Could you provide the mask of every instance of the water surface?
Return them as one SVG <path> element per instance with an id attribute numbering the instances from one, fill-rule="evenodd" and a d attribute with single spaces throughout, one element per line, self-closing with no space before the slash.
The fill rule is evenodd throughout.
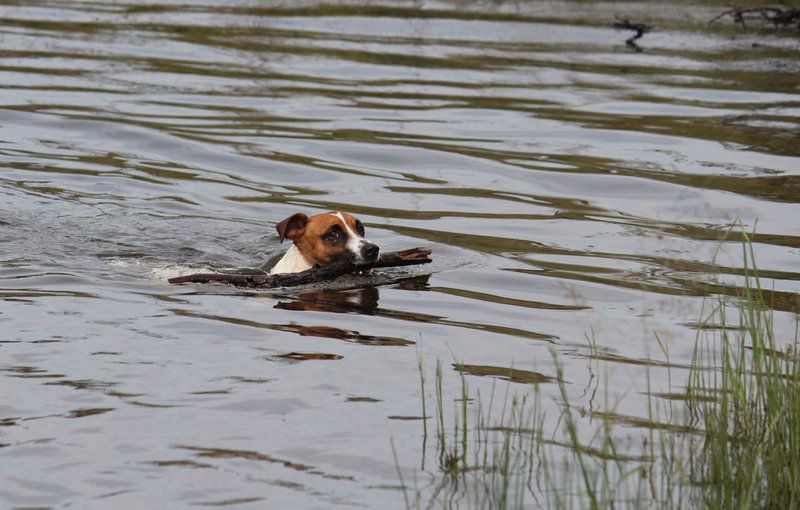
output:
<path id="1" fill-rule="evenodd" d="M 800 43 L 795 32 L 741 31 L 724 22 L 706 26 L 721 4 L 606 2 L 377 2 L 363 3 L 265 2 L 19 2 L 0 6 L 0 497 L 3 508 L 196 508 L 398 508 L 404 505 L 389 442 L 394 439 L 402 470 L 418 469 L 422 446 L 418 363 L 445 362 L 445 392 L 458 394 L 461 374 L 472 388 L 537 383 L 556 415 L 553 352 L 564 366 L 569 394 L 580 406 L 596 373 L 587 368 L 594 358 L 620 402 L 621 434 L 637 435 L 647 412 L 644 395 L 647 360 L 655 393 L 686 376 L 705 294 L 735 295 L 743 278 L 738 220 L 756 230 L 754 247 L 780 330 L 792 335 L 800 278 Z M 258 264 L 281 252 L 273 224 L 298 211 L 344 209 L 365 221 L 369 237 L 387 251 L 425 245 L 433 250 L 435 263 L 322 287 L 255 292 L 216 286 L 169 286 L 164 279 L 177 273 Z M 635 52 L 623 44 L 627 35 L 610 28 L 616 13 L 656 24 Z"/>

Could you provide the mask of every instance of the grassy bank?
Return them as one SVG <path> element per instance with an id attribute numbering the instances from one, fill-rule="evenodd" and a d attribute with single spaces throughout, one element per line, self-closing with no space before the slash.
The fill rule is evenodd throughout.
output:
<path id="1" fill-rule="evenodd" d="M 423 419 L 424 444 L 430 440 L 436 457 L 411 478 L 399 471 L 407 508 L 593 508 L 704 508 L 723 509 L 800 508 L 800 368 L 796 338 L 776 338 L 772 312 L 764 297 L 750 242 L 745 242 L 743 279 L 740 296 L 717 298 L 700 325 L 688 378 L 681 380 L 673 399 L 654 398 L 647 373 L 648 417 L 642 420 L 640 442 L 634 456 L 618 445 L 613 418 L 617 404 L 609 398 L 608 384 L 599 384 L 603 411 L 592 411 L 589 421 L 582 409 L 570 400 L 560 362 L 555 354 L 558 420 L 547 420 L 543 397 L 536 383 L 522 392 L 510 393 L 510 383 L 501 395 L 494 386 L 489 396 L 471 390 L 462 371 L 460 398 L 446 400 L 442 392 L 443 371 L 440 363 L 436 367 L 431 389 L 425 367 L 420 365 L 423 415 L 431 414 L 431 426 Z M 666 358 L 668 350 L 659 342 Z"/>

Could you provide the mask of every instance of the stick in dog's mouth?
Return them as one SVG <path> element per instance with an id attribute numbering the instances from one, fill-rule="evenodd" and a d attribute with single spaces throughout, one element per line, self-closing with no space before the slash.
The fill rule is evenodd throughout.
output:
<path id="1" fill-rule="evenodd" d="M 188 283 L 208 283 L 212 282 L 225 283 L 245 287 L 273 288 L 278 287 L 288 287 L 328 281 L 352 272 L 359 268 L 347 260 L 342 260 L 327 266 L 316 266 L 300 272 L 279 274 L 261 275 L 254 275 L 205 273 L 182 276 L 169 279 L 169 283 L 175 284 Z M 362 265 L 360 270 L 390 267 L 395 267 L 426 264 L 432 262 L 430 249 L 419 247 L 397 252 L 381 253 L 376 261 Z"/>

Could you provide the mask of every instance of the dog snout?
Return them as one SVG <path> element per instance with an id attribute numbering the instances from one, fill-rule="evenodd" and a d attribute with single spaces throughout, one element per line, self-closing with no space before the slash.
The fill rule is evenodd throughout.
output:
<path id="1" fill-rule="evenodd" d="M 361 254 L 363 259 L 368 262 L 372 262 L 378 259 L 380 248 L 375 244 L 367 243 L 362 246 L 361 250 Z"/>

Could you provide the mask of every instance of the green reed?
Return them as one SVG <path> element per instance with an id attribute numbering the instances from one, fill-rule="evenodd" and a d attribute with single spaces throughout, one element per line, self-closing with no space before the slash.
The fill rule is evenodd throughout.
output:
<path id="1" fill-rule="evenodd" d="M 595 392 L 602 392 L 602 411 L 587 411 L 570 401 L 561 364 L 553 352 L 558 390 L 556 425 L 546 429 L 547 417 L 540 387 L 536 384 L 514 394 L 506 383 L 504 395 L 497 397 L 495 383 L 487 401 L 479 391 L 471 392 L 464 374 L 460 373 L 460 396 L 449 403 L 444 396 L 442 363 L 437 362 L 434 381 L 437 464 L 431 488 L 411 488 L 402 483 L 407 508 L 445 508 L 516 509 L 527 508 L 580 509 L 653 508 L 769 509 L 800 508 L 800 363 L 797 333 L 788 349 L 776 339 L 771 309 L 765 301 L 754 260 L 752 244 L 744 237 L 744 282 L 740 296 L 719 299 L 700 328 L 687 382 L 680 378 L 678 385 L 683 400 L 662 400 L 652 395 L 649 364 L 646 383 L 649 405 L 637 455 L 625 454 L 619 446 L 612 417 L 618 403 L 610 400 L 608 384 L 598 377 Z M 424 366 L 419 362 L 424 419 L 426 415 Z M 728 327 L 728 309 L 737 311 L 738 327 Z M 593 380 L 601 365 L 596 357 L 589 367 Z M 664 359 L 669 359 L 668 347 L 657 337 Z M 423 425 L 423 451 L 428 437 L 428 427 Z M 673 388 L 673 371 L 668 368 L 668 385 Z M 590 339 L 591 351 L 596 353 L 596 344 Z M 587 434 L 587 416 L 592 420 Z"/>
<path id="2" fill-rule="evenodd" d="M 703 438 L 692 442 L 693 455 L 690 464 L 692 480 L 701 485 L 701 490 L 696 491 L 694 502 L 707 508 L 800 508 L 800 369 L 797 334 L 787 350 L 775 338 L 772 312 L 764 297 L 756 266 L 752 244 L 747 237 L 743 249 L 745 283 L 742 294 L 732 305 L 738 313 L 737 327 L 729 327 L 725 303 L 721 300 L 711 313 L 718 323 L 713 336 L 699 340 L 695 350 L 688 391 L 689 403 L 706 432 Z M 707 370 L 705 366 L 709 360 L 716 370 Z"/>

